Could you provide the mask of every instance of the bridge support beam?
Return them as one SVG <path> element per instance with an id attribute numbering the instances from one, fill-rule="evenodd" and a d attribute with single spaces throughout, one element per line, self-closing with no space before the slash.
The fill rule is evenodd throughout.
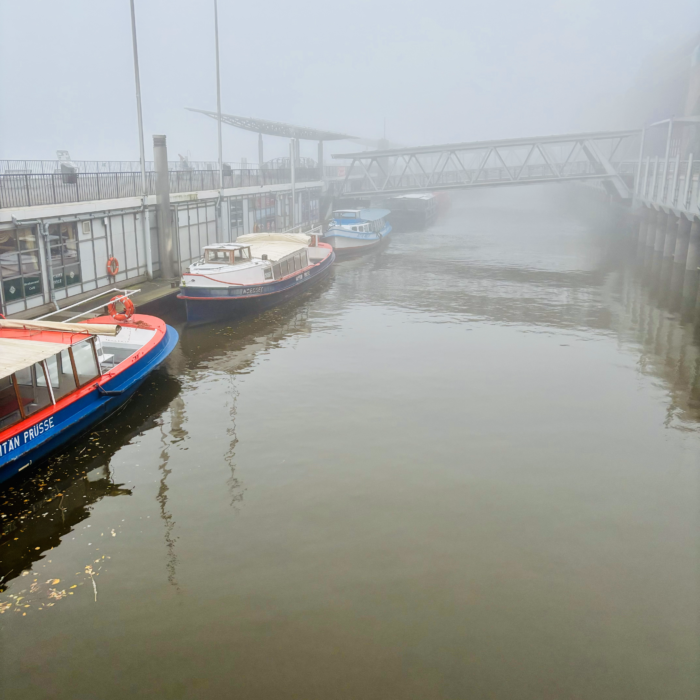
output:
<path id="1" fill-rule="evenodd" d="M 680 309 L 682 294 L 683 280 L 689 244 L 691 223 L 686 217 L 681 217 L 679 222 L 673 259 L 670 287 L 669 307 L 672 311 L 676 311 Z"/>
<path id="2" fill-rule="evenodd" d="M 689 236 L 689 242 L 686 260 L 685 270 L 683 279 L 682 310 L 682 316 L 684 320 L 689 320 L 692 318 L 694 309 L 696 304 L 698 287 L 698 267 L 700 264 L 700 222 L 696 219 L 691 226 Z"/>

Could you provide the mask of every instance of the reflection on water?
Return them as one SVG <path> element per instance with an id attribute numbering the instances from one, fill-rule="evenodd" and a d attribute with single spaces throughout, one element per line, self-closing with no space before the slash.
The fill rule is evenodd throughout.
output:
<path id="1" fill-rule="evenodd" d="M 91 514 L 92 507 L 104 497 L 131 495 L 133 490 L 115 481 L 110 470 L 110 460 L 117 450 L 144 432 L 155 428 L 158 424 L 159 415 L 177 394 L 179 387 L 177 380 L 156 372 L 145 384 L 126 408 L 61 454 L 54 456 L 46 465 L 24 482 L 13 481 L 3 492 L 2 515 L 2 531 L 0 535 L 0 581 L 5 589 L 9 581 L 19 576 L 36 562 L 45 558 L 47 552 L 59 546 L 64 538 Z"/>
<path id="2" fill-rule="evenodd" d="M 383 251 L 340 263 L 322 285 L 288 305 L 230 324 L 181 329 L 180 346 L 125 411 L 27 481 L 2 492 L 0 685 L 3 697 L 192 697 L 417 698 L 546 698 L 684 700 L 697 697 L 697 456 L 700 445 L 700 353 L 695 329 L 664 309 L 646 287 L 618 217 L 558 188 L 455 194 L 452 209 L 427 231 L 399 233 Z"/>

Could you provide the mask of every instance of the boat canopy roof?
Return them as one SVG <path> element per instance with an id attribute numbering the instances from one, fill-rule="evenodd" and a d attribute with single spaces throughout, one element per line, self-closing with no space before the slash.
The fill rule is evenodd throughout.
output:
<path id="1" fill-rule="evenodd" d="M 268 242 L 250 242 L 251 255 L 255 258 L 261 258 L 266 254 L 269 261 L 276 262 L 290 255 L 307 247 L 306 244 L 293 242 L 272 241 Z"/>
<path id="2" fill-rule="evenodd" d="M 69 345 L 68 344 L 0 337 L 0 378 L 5 378 L 16 372 L 26 368 L 37 362 L 40 362 L 58 353 Z"/>

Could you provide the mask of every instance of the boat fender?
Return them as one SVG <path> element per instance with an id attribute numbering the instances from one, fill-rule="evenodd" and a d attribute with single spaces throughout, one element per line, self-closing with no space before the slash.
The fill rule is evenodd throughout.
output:
<path id="1" fill-rule="evenodd" d="M 108 260 L 106 265 L 108 274 L 113 277 L 116 276 L 119 271 L 119 263 L 115 256 L 111 256 Z"/>
<path id="2" fill-rule="evenodd" d="M 133 303 L 127 296 L 115 296 L 110 301 L 107 308 L 110 316 L 117 321 L 124 322 L 129 320 L 135 312 L 135 308 Z M 121 303 L 123 307 L 124 311 L 120 313 L 117 312 L 116 307 L 116 303 Z"/>

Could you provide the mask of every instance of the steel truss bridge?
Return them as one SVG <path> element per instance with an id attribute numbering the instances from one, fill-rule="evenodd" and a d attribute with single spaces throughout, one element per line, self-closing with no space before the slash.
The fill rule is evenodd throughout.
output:
<path id="1" fill-rule="evenodd" d="M 333 159 L 345 159 L 351 162 L 337 179 L 334 188 L 336 196 L 348 195 L 359 196 L 394 195 L 427 190 L 431 191 L 535 183 L 591 180 L 602 181 L 607 190 L 623 199 L 631 199 L 637 158 L 629 155 L 630 137 L 639 137 L 640 131 L 629 130 L 474 142 L 340 154 L 333 155 Z"/>

